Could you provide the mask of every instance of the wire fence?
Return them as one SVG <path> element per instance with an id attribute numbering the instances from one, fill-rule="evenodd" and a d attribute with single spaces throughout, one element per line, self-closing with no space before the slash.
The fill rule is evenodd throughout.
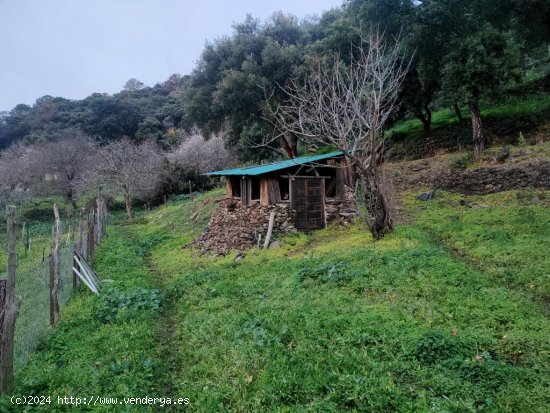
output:
<path id="1" fill-rule="evenodd" d="M 16 369 L 23 366 L 42 340 L 47 337 L 52 329 L 50 325 L 50 269 L 49 260 L 46 260 L 38 266 L 24 271 L 16 271 L 16 292 L 22 299 L 20 311 L 16 322 L 15 341 L 15 363 Z M 61 271 L 60 272 L 60 286 L 58 292 L 58 297 L 61 313 L 72 292 L 72 262 L 75 248 L 71 246 L 62 248 L 59 253 Z"/>
<path id="2" fill-rule="evenodd" d="M 23 298 L 16 323 L 15 338 L 15 370 L 20 369 L 26 362 L 39 345 L 54 330 L 50 323 L 50 254 L 52 247 L 52 233 L 53 219 L 50 223 L 46 221 L 34 222 L 19 217 L 16 224 L 17 232 L 17 249 L 18 265 L 16 271 L 16 294 Z M 73 291 L 73 280 L 72 271 L 75 246 L 78 240 L 79 216 L 65 217 L 62 221 L 62 244 L 59 251 L 60 273 L 60 280 L 58 294 L 58 301 L 61 315 Z M 5 226 L 0 225 L 0 230 L 4 233 L 0 238 L 0 244 L 3 250 L 0 256 L 0 279 L 6 279 Z M 88 234 L 87 227 L 82 236 L 82 247 L 81 252 L 83 256 L 87 256 Z"/>

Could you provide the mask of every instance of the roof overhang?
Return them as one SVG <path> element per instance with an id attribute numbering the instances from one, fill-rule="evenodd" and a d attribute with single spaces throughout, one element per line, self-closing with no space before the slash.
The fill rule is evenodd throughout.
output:
<path id="1" fill-rule="evenodd" d="M 345 154 L 341 151 L 336 151 L 325 154 L 299 157 L 278 162 L 267 164 L 247 167 L 210 172 L 203 174 L 207 176 L 256 176 L 291 168 L 297 166 L 309 164 L 328 159 L 337 158 L 341 157 Z"/>

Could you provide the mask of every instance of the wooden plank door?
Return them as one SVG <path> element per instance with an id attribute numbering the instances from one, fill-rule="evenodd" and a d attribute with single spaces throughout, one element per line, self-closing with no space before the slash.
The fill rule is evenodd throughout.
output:
<path id="1" fill-rule="evenodd" d="M 325 223 L 324 202 L 324 178 L 314 177 L 301 177 L 291 179 L 291 201 L 295 216 L 295 228 L 307 231 L 324 227 Z"/>

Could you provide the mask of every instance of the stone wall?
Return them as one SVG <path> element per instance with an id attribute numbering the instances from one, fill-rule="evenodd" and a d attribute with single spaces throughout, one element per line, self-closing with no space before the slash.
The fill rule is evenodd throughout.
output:
<path id="1" fill-rule="evenodd" d="M 327 223 L 336 222 L 346 226 L 356 217 L 359 216 L 359 209 L 355 197 L 355 189 L 346 185 L 344 188 L 344 199 L 332 198 L 325 198 L 325 214 Z"/>
<path id="2" fill-rule="evenodd" d="M 220 203 L 218 208 L 214 211 L 210 220 L 208 230 L 197 238 L 192 244 L 197 246 L 205 253 L 213 253 L 225 256 L 230 250 L 244 251 L 258 245 L 258 239 L 261 234 L 261 245 L 263 245 L 268 228 L 270 213 L 275 210 L 275 219 L 273 231 L 273 235 L 288 233 L 293 233 L 297 231 L 293 224 L 294 218 L 292 210 L 289 203 L 279 203 L 275 205 L 267 206 L 256 204 L 243 208 L 237 200 L 229 199 L 223 199 Z M 351 220 L 359 214 L 355 201 L 353 188 L 345 186 L 345 199 L 326 199 L 325 211 L 327 223 L 336 222 L 347 226 Z"/>
<path id="3" fill-rule="evenodd" d="M 536 161 L 512 165 L 504 165 L 480 168 L 453 173 L 443 177 L 440 183 L 441 188 L 462 193 L 467 195 L 472 194 L 477 194 L 479 195 L 521 188 L 530 187 L 546 189 L 550 189 L 550 161 L 546 160 Z"/>

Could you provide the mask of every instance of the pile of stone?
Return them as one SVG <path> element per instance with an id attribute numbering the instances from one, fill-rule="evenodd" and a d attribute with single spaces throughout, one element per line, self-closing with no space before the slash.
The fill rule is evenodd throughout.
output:
<path id="1" fill-rule="evenodd" d="M 203 253 L 214 253 L 220 255 L 225 255 L 232 250 L 241 251 L 247 250 L 258 245 L 263 245 L 268 229 L 270 215 L 271 211 L 275 210 L 275 219 L 273 229 L 273 234 L 288 233 L 296 232 L 293 222 L 292 212 L 289 203 L 281 203 L 269 206 L 263 206 L 258 203 L 245 208 L 240 207 L 239 203 L 231 199 L 227 199 L 222 201 L 211 217 L 208 230 L 196 239 L 193 244 L 198 246 Z"/>
<path id="2" fill-rule="evenodd" d="M 358 216 L 359 212 L 354 189 L 348 186 L 345 186 L 344 191 L 344 198 L 325 198 L 325 207 L 326 221 L 327 223 L 336 222 L 346 226 L 350 223 L 353 218 Z"/>

